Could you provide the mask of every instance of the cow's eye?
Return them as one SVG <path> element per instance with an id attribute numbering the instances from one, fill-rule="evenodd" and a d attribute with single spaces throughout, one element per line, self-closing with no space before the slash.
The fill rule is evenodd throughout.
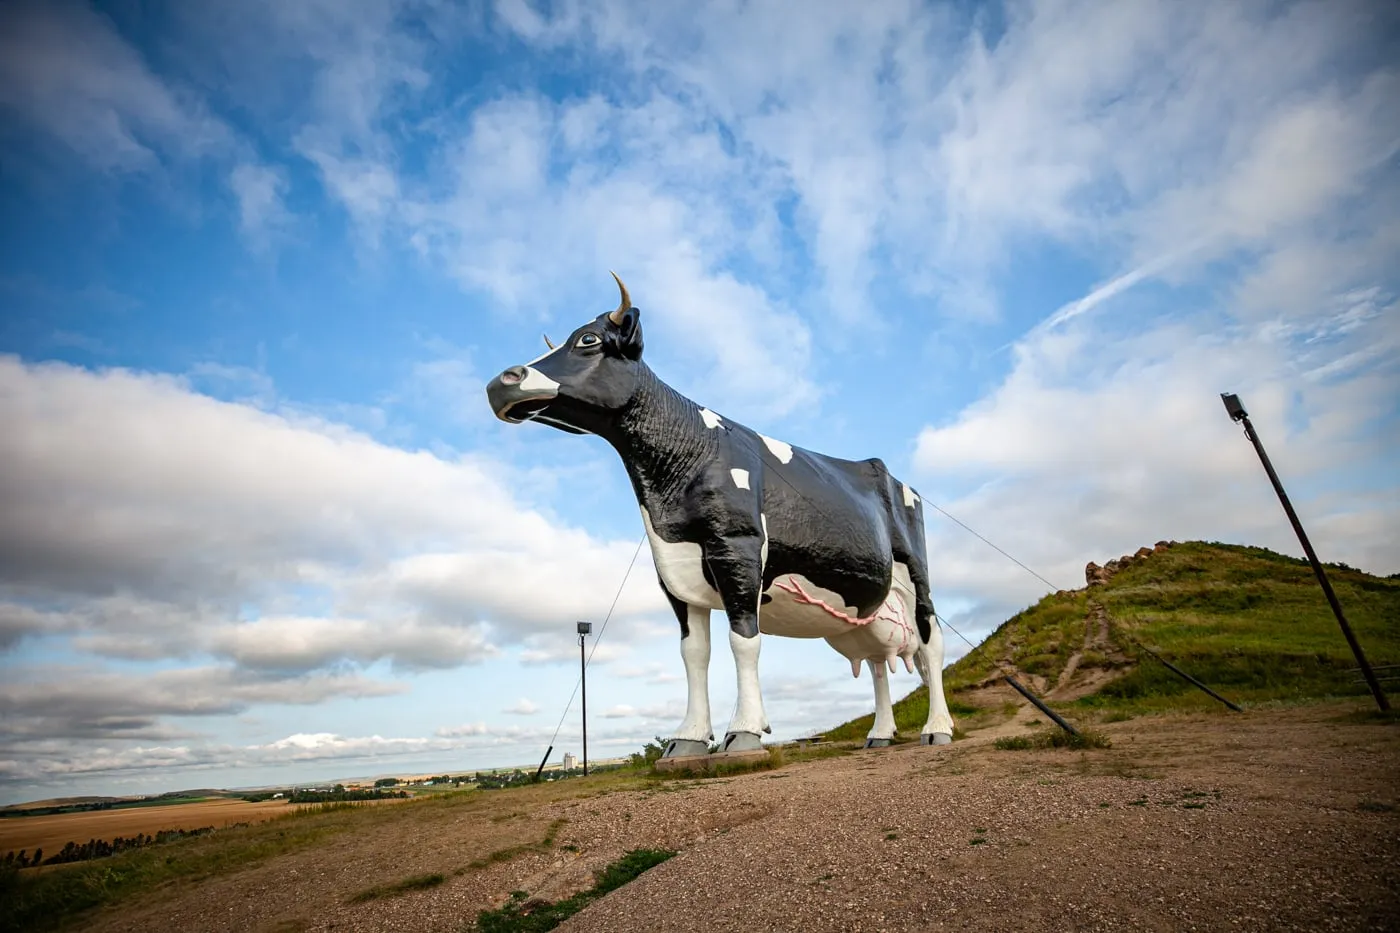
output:
<path id="1" fill-rule="evenodd" d="M 598 335 L 590 332 L 580 336 L 577 341 L 577 345 L 581 347 L 590 347 L 598 345 L 601 341 Z"/>

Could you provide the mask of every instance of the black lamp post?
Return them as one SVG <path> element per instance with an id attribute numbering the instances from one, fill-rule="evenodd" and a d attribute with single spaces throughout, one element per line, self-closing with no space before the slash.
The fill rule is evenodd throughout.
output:
<path id="1" fill-rule="evenodd" d="M 1246 435 L 1253 445 L 1281 502 L 1287 516 L 1308 558 L 1342 631 L 1356 658 L 1361 672 L 1381 711 L 1389 711 L 1389 703 L 1353 632 L 1324 570 L 1304 530 L 1252 424 L 1246 411 L 1237 395 L 1222 392 L 1221 397 L 1227 412 L 1234 421 L 1242 424 Z"/>
<path id="2" fill-rule="evenodd" d="M 587 718 L 586 691 L 586 662 L 584 650 L 586 636 L 591 634 L 591 623 L 581 621 L 577 623 L 577 632 L 579 639 L 581 670 L 582 711 L 582 738 L 583 760 L 583 775 L 588 776 Z"/>

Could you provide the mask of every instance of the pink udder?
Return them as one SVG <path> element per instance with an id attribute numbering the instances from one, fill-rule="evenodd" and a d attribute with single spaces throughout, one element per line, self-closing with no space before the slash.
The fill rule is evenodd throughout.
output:
<path id="1" fill-rule="evenodd" d="M 863 626 L 880 619 L 892 623 L 898 634 L 900 652 L 907 646 L 913 631 L 906 621 L 904 604 L 897 591 L 892 588 L 883 603 L 871 616 L 862 618 L 853 616 L 840 609 L 831 606 L 824 601 L 809 594 L 792 578 L 786 581 L 775 582 L 776 587 L 790 594 L 797 603 L 817 607 L 833 617 L 855 626 Z"/>

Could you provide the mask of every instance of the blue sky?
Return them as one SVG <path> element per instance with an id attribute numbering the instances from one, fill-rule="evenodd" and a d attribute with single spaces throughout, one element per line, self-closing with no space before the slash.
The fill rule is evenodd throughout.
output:
<path id="1" fill-rule="evenodd" d="M 1400 571 L 1397 497 L 1400 79 L 1395 6 L 1387 3 L 913 3 L 711 4 L 344 2 L 8 3 L 0 13 L 0 515 L 0 800 L 468 768 L 538 759 L 576 682 L 575 619 L 603 621 L 643 531 L 617 456 L 599 440 L 493 420 L 483 384 L 617 301 L 608 270 L 621 274 L 642 312 L 651 367 L 694 400 L 767 434 L 837 456 L 881 458 L 925 495 L 1065 589 L 1083 584 L 1083 567 L 1164 539 L 1219 539 L 1299 552 L 1250 448 L 1221 410 L 1218 392 L 1241 393 L 1322 555 L 1384 574 Z M 591 752 L 618 755 L 679 724 L 685 696 L 676 629 L 643 547 L 590 669 Z M 1046 588 L 930 508 L 927 527 L 935 605 L 974 642 Z M 775 738 L 793 737 L 871 709 L 870 685 L 824 644 L 765 638 L 760 670 Z M 733 704 L 733 666 L 721 640 L 711 663 L 716 732 Z M 578 752 L 576 710 L 555 743 Z"/>

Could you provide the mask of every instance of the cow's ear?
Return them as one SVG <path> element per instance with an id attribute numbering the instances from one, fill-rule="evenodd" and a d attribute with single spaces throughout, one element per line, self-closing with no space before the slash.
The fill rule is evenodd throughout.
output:
<path id="1" fill-rule="evenodd" d="M 620 355 L 628 359 L 637 360 L 641 359 L 643 348 L 643 338 L 639 309 L 632 307 L 625 312 L 621 324 L 616 326 L 616 348 Z"/>

